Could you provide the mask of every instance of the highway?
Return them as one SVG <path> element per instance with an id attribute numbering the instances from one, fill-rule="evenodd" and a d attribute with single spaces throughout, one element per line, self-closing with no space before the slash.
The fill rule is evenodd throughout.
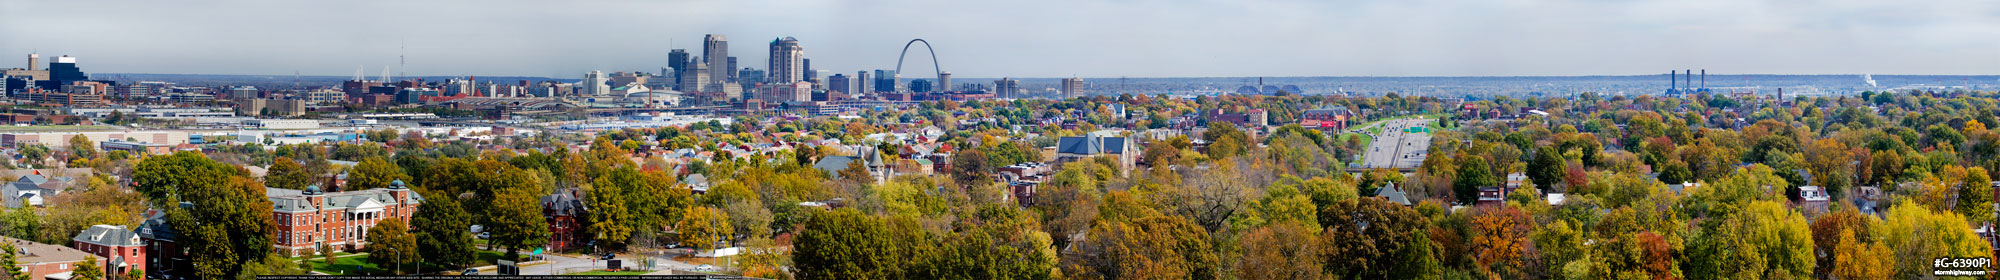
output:
<path id="1" fill-rule="evenodd" d="M 1432 137 L 1427 133 L 1418 132 L 1414 133 L 1405 131 L 1413 127 L 1424 127 L 1434 119 L 1398 119 L 1380 122 L 1381 132 L 1372 136 L 1374 140 L 1364 153 L 1362 168 L 1413 168 L 1419 166 L 1425 158 Z"/>

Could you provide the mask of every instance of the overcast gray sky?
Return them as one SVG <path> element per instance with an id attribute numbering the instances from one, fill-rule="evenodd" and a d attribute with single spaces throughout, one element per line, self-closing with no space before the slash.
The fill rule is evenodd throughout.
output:
<path id="1" fill-rule="evenodd" d="M 1152 1 L 1043 0 L 971 1 L 899 0 L 887 1 L 213 1 L 69 0 L 61 1 L 0 1 L 0 67 L 20 67 L 31 49 L 45 56 L 76 55 L 85 71 L 101 73 L 165 73 L 350 75 L 360 66 L 373 77 L 406 53 L 411 75 L 520 75 L 576 78 L 586 71 L 659 71 L 670 48 L 686 48 L 698 55 L 703 33 L 725 34 L 743 66 L 763 68 L 772 37 L 796 36 L 817 68 L 844 74 L 866 69 L 892 69 L 904 41 L 921 37 L 936 45 L 943 69 L 961 77 L 1041 77 L 1607 75 L 1653 74 L 1671 69 L 1703 68 L 1719 73 L 1848 74 L 1994 74 L 2000 60 L 2000 4 L 1975 0 L 1896 1 L 1694 0 L 1650 1 L 1424 0 L 1300 1 L 1228 0 Z M 912 53 L 905 72 L 928 72 L 923 53 Z"/>

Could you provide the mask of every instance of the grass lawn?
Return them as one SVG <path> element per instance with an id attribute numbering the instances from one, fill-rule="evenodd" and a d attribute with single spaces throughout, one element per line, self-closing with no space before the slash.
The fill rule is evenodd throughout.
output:
<path id="1" fill-rule="evenodd" d="M 313 270 L 335 275 L 375 275 L 386 274 L 389 270 L 367 262 L 367 256 L 356 256 L 352 257 L 343 257 L 337 258 L 333 264 L 327 264 L 321 259 L 313 259 L 310 261 L 313 265 Z M 403 266 L 403 269 L 407 270 L 414 271 L 415 267 L 415 263 L 411 263 Z"/>
<path id="2" fill-rule="evenodd" d="M 1349 133 L 1341 133 L 1336 138 L 1336 143 L 1343 145 L 1347 142 L 1349 138 L 1360 138 L 1361 142 L 1360 147 L 1365 148 L 1372 144 L 1373 140 L 1371 136 L 1365 134 Z"/>
<path id="3" fill-rule="evenodd" d="M 475 267 L 493 265 L 497 264 L 496 260 L 502 259 L 506 252 L 501 251 L 476 250 L 476 254 L 474 262 L 470 267 Z M 521 258 L 517 260 L 526 260 L 530 251 L 524 251 L 519 253 Z"/>
<path id="4" fill-rule="evenodd" d="M 587 271 L 568 274 L 571 275 L 606 275 L 615 276 L 638 275 L 643 275 L 652 271 L 640 271 L 636 270 L 618 271 L 593 270 L 591 271 Z"/>
<path id="5" fill-rule="evenodd" d="M 114 130 L 118 127 L 97 125 L 35 125 L 33 126 L 0 126 L 0 132 L 32 132 L 55 131 L 81 131 L 104 130 Z"/>

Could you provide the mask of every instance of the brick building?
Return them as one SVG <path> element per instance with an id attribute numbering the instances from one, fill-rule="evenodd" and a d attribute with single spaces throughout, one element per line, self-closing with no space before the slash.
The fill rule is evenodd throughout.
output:
<path id="1" fill-rule="evenodd" d="M 4 236 L 0 236 L 0 242 L 9 243 L 17 249 L 16 261 L 17 267 L 13 269 L 20 273 L 25 273 L 29 279 L 69 279 L 77 265 L 86 259 L 90 254 L 76 249 L 55 245 L 38 243 Z"/>
<path id="2" fill-rule="evenodd" d="M 97 256 L 105 263 L 101 266 L 107 270 L 107 275 L 124 275 L 132 270 L 147 271 L 146 267 L 147 259 L 145 244 L 141 240 L 140 236 L 123 226 L 96 225 L 82 231 L 72 239 L 74 248 Z"/>
<path id="3" fill-rule="evenodd" d="M 542 197 L 541 201 L 550 231 L 550 241 L 547 246 L 553 251 L 560 252 L 578 248 L 590 240 L 581 235 L 583 225 L 579 217 L 587 210 L 582 199 L 584 192 L 577 188 L 567 188 L 553 194 Z"/>
<path id="4" fill-rule="evenodd" d="M 315 254 L 318 245 L 325 244 L 337 251 L 346 251 L 364 248 L 367 230 L 385 219 L 394 218 L 407 220 L 412 217 L 424 198 L 407 188 L 404 182 L 398 180 L 391 183 L 388 188 L 328 193 L 322 192 L 318 186 L 310 186 L 303 190 L 267 188 L 267 196 L 273 203 L 273 219 L 278 226 L 273 242 L 275 249 L 287 256 L 295 256 Z"/>

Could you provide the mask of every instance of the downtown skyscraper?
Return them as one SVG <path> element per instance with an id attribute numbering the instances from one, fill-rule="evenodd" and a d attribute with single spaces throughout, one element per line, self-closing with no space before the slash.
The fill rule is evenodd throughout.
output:
<path id="1" fill-rule="evenodd" d="M 707 34 L 704 39 L 704 47 L 702 59 L 708 71 L 709 83 L 703 86 L 702 91 L 723 93 L 724 99 L 744 99 L 741 95 L 742 90 L 740 85 L 735 84 L 737 77 L 735 58 L 728 56 L 728 43 L 726 38 L 719 34 Z"/>
<path id="2" fill-rule="evenodd" d="M 785 37 L 772 40 L 770 44 L 770 57 L 768 61 L 768 78 L 765 82 L 777 84 L 790 84 L 805 81 L 803 50 L 798 41 L 792 37 Z"/>

